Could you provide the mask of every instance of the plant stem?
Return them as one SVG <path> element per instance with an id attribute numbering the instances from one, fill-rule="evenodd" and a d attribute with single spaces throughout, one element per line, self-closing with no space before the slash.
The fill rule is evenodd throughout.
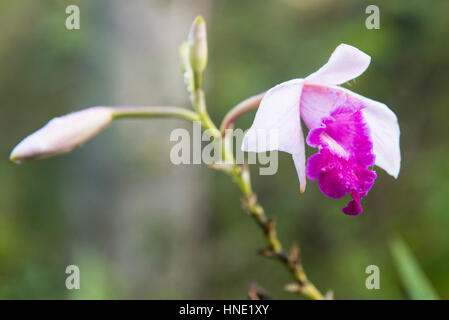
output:
<path id="1" fill-rule="evenodd" d="M 226 129 L 232 128 L 234 121 L 240 117 L 243 114 L 254 109 L 258 108 L 261 101 L 266 92 L 262 92 L 262 93 L 252 96 L 241 102 L 231 109 L 225 116 L 220 126 L 220 130 L 223 137 Z"/>
<path id="2" fill-rule="evenodd" d="M 250 174 L 247 166 L 240 166 L 236 164 L 233 156 L 233 152 L 225 143 L 223 148 L 222 157 L 226 164 L 222 169 L 233 178 L 243 195 L 241 199 L 243 206 L 251 215 L 262 230 L 269 247 L 262 250 L 261 254 L 266 257 L 274 258 L 284 264 L 288 269 L 292 275 L 295 281 L 295 291 L 310 299 L 317 300 L 322 300 L 323 296 L 318 290 L 307 278 L 297 254 L 288 254 L 284 251 L 281 243 L 277 235 L 274 220 L 267 218 L 263 208 L 257 201 L 257 197 L 253 191 L 250 180 Z M 204 93 L 200 88 L 192 93 L 192 103 L 197 111 L 201 120 L 202 124 L 206 130 L 210 130 L 212 136 L 218 141 L 223 140 L 222 135 L 210 118 L 207 112 Z M 244 113 L 258 105 L 264 94 L 260 94 L 246 100 L 233 109 L 235 112 L 228 113 L 228 121 L 223 121 L 222 130 L 229 128 L 228 124 L 232 124 L 233 119 Z"/>
<path id="3" fill-rule="evenodd" d="M 192 111 L 185 108 L 177 107 L 148 106 L 119 106 L 115 107 L 107 107 L 114 111 L 112 115 L 113 119 L 122 118 L 131 118 L 154 117 L 168 117 L 172 118 L 174 117 L 181 118 L 192 121 L 200 121 L 200 118 L 197 113 Z"/>
<path id="4" fill-rule="evenodd" d="M 192 94 L 191 101 L 192 103 L 199 116 L 200 120 L 205 128 L 210 131 L 210 132 L 215 139 L 218 139 L 220 136 L 219 132 L 217 128 L 211 119 L 207 111 L 204 92 L 202 89 L 198 89 Z"/>
<path id="5" fill-rule="evenodd" d="M 322 300 L 323 296 L 313 284 L 308 279 L 297 256 L 290 256 L 284 251 L 281 243 L 277 235 L 275 221 L 266 217 L 263 207 L 257 202 L 257 196 L 253 193 L 249 177 L 249 170 L 245 167 L 240 167 L 234 164 L 230 173 L 234 180 L 237 184 L 243 194 L 242 201 L 243 206 L 251 215 L 261 228 L 268 244 L 268 248 L 264 249 L 260 252 L 263 256 L 276 259 L 285 265 L 291 273 L 297 285 L 297 292 L 310 299 L 315 300 Z"/>

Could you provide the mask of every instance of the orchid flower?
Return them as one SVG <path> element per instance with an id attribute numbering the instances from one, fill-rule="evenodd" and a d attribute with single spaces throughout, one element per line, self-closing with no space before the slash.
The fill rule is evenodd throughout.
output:
<path id="1" fill-rule="evenodd" d="M 291 153 L 298 175 L 301 193 L 305 190 L 306 176 L 311 180 L 318 180 L 318 186 L 325 195 L 337 199 L 349 193 L 352 199 L 342 211 L 349 215 L 357 215 L 363 211 L 360 201 L 368 192 L 373 185 L 377 174 L 370 168 L 375 164 L 397 179 L 400 168 L 399 127 L 396 115 L 384 104 L 365 97 L 339 86 L 361 75 L 367 69 L 371 57 L 356 48 L 342 43 L 335 50 L 327 63 L 314 73 L 303 79 L 295 79 L 279 84 L 267 91 L 261 102 L 252 125 L 244 137 L 242 147 L 243 151 L 258 152 L 276 150 Z M 306 140 L 308 145 L 319 150 L 309 158 L 306 166 L 305 143 L 301 123 L 301 118 L 309 130 Z M 277 143 L 269 140 L 275 129 Z M 261 141 L 270 141 L 268 144 Z"/>

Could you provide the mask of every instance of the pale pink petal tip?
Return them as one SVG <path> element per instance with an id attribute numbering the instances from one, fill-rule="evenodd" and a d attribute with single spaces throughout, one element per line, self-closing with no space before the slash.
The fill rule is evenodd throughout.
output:
<path id="1" fill-rule="evenodd" d="M 368 67 L 371 59 L 369 55 L 354 47 L 346 44 L 340 44 L 334 51 L 326 64 L 317 71 L 306 78 L 307 82 L 312 83 L 332 85 L 337 85 L 342 84 L 360 76 Z"/>

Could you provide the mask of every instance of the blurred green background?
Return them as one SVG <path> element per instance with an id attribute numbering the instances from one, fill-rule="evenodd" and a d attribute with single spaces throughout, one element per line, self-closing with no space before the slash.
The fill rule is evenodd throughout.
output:
<path id="1" fill-rule="evenodd" d="M 316 182 L 309 183 L 305 195 L 299 196 L 297 176 L 290 155 L 280 154 L 279 172 L 273 176 L 259 176 L 256 164 L 252 166 L 254 187 L 268 214 L 277 220 L 280 237 L 286 246 L 298 242 L 308 277 L 324 292 L 332 288 L 337 299 L 409 299 L 389 249 L 389 240 L 398 234 L 405 240 L 440 297 L 449 299 L 449 128 L 447 122 L 449 118 L 449 1 L 381 1 L 281 0 L 237 1 L 174 1 L 0 0 L 0 234 L 0 299 L 138 298 L 153 299 L 245 299 L 249 282 L 256 281 L 274 298 L 296 298 L 282 291 L 282 286 L 290 281 L 288 273 L 277 263 L 257 256 L 256 251 L 264 245 L 260 231 L 242 210 L 237 189 L 227 176 L 199 165 L 174 166 L 169 160 L 171 130 L 180 126 L 191 129 L 191 125 L 177 120 L 127 120 L 116 123 L 85 146 L 68 155 L 19 165 L 9 164 L 8 155 L 17 142 L 56 116 L 92 105 L 189 105 L 178 63 L 178 46 L 186 36 L 192 20 L 198 14 L 204 15 L 208 23 L 209 61 L 205 83 L 211 117 L 218 123 L 230 107 L 249 96 L 263 91 L 282 81 L 308 75 L 325 63 L 336 46 L 342 42 L 356 46 L 372 56 L 372 65 L 361 77 L 347 85 L 353 91 L 386 103 L 398 114 L 401 131 L 402 169 L 397 181 L 378 168 L 378 179 L 363 203 L 365 211 L 358 217 L 345 216 L 341 211 L 347 199 L 333 200 L 319 192 Z M 71 4 L 79 5 L 81 12 L 81 30 L 69 31 L 65 28 L 65 7 Z M 65 289 L 66 265 L 77 264 L 81 271 L 81 290 Z M 380 30 L 367 30 L 365 9 L 371 3 L 380 7 Z M 380 268 L 380 290 L 367 290 L 365 268 L 372 263 Z M 245 130 L 251 124 L 253 115 L 247 115 L 236 123 Z"/>

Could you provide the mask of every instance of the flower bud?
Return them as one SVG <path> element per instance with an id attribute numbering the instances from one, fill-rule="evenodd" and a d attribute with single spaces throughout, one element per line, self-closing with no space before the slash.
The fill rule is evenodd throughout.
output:
<path id="1" fill-rule="evenodd" d="M 10 160 L 19 163 L 24 160 L 33 159 L 40 159 L 63 153 L 69 152 L 82 144 L 97 134 L 111 123 L 112 119 L 112 110 L 106 107 L 92 107 L 80 111 L 74 112 L 64 116 L 55 118 L 50 121 L 42 128 L 27 137 L 18 144 L 12 151 L 10 155 Z"/>
<path id="2" fill-rule="evenodd" d="M 191 27 L 188 38 L 190 63 L 192 68 L 195 72 L 199 73 L 203 72 L 206 67 L 207 63 L 208 50 L 207 45 L 206 25 L 204 19 L 199 15 L 194 21 Z"/>

